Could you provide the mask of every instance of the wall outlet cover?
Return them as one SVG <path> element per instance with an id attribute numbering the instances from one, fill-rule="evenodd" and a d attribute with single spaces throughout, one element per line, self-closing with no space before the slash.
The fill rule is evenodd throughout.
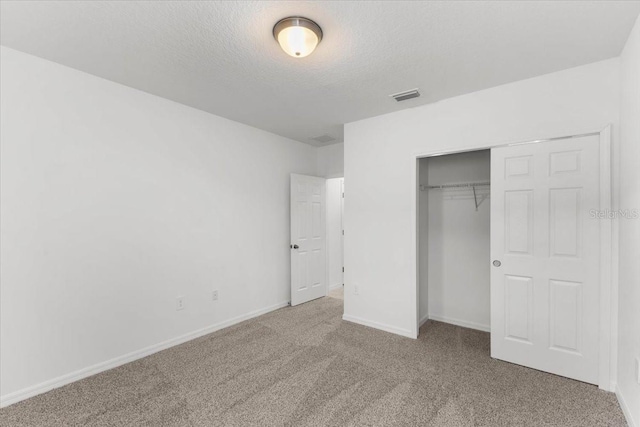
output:
<path id="1" fill-rule="evenodd" d="M 184 297 L 182 296 L 178 296 L 176 299 L 176 310 L 179 311 L 184 309 L 185 308 L 184 303 Z"/>
<path id="2" fill-rule="evenodd" d="M 213 290 L 212 293 L 212 299 L 213 301 L 217 301 L 218 299 L 218 290 Z"/>

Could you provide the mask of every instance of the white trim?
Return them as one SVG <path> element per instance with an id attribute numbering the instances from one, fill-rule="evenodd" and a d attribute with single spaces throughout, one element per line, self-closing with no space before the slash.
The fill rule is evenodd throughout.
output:
<path id="1" fill-rule="evenodd" d="M 611 350 L 614 338 L 617 334 L 612 329 L 616 326 L 612 320 L 612 314 L 615 309 L 612 305 L 612 294 L 618 294 L 612 290 L 617 285 L 612 282 L 612 221 L 608 218 L 600 220 L 600 303 L 599 340 L 600 344 L 599 357 L 599 388 L 608 391 L 614 392 L 615 390 L 612 385 L 614 379 L 612 375 L 615 363 Z M 610 211 L 612 207 L 611 152 L 611 126 L 609 125 L 600 132 L 600 139 L 599 143 L 600 149 L 599 155 L 600 167 L 600 209 Z"/>
<path id="2" fill-rule="evenodd" d="M 417 334 L 413 334 L 412 331 L 405 329 L 377 322 L 364 319 L 354 316 L 343 314 L 343 320 L 365 326 L 381 330 L 387 332 L 399 335 L 413 339 L 417 339 Z"/>
<path id="3" fill-rule="evenodd" d="M 71 383 L 134 361 L 158 352 L 175 346 L 250 319 L 287 306 L 290 304 L 286 301 L 271 306 L 256 310 L 250 312 L 216 324 L 147 347 L 64 375 L 58 377 L 17 391 L 0 397 L 0 408 L 2 408 Z"/>
<path id="4" fill-rule="evenodd" d="M 411 197 L 411 221 L 414 256 L 409 258 L 415 291 L 411 293 L 415 299 L 415 312 L 409 314 L 417 336 L 420 321 L 418 305 L 419 292 L 418 257 L 418 219 L 417 215 L 419 190 L 418 173 L 419 159 L 428 157 L 489 149 L 499 147 L 565 139 L 593 135 L 600 135 L 600 180 L 601 206 L 612 206 L 611 169 L 611 124 L 602 129 L 578 131 L 569 135 L 557 137 L 544 137 L 536 140 L 505 143 L 499 143 L 487 146 L 468 146 L 442 151 L 413 152 L 410 159 L 411 163 L 406 165 L 411 169 L 413 190 Z M 601 252 L 600 305 L 599 356 L 600 360 L 598 386 L 604 390 L 612 391 L 616 372 L 617 336 L 617 324 L 618 308 L 617 301 L 612 298 L 618 294 L 617 274 L 611 258 L 616 251 L 613 245 L 618 239 L 613 233 L 618 231 L 615 225 L 606 226 L 606 222 L 601 228 Z"/>
<path id="5" fill-rule="evenodd" d="M 547 137 L 534 140 L 527 140 L 512 142 L 500 143 L 489 145 L 474 146 L 460 147 L 443 151 L 426 151 L 414 152 L 413 156 L 413 160 L 429 157 L 434 157 L 438 156 L 476 151 L 487 150 L 494 148 L 511 146 L 529 144 L 551 141 L 595 135 L 603 134 L 611 125 L 607 125 L 606 128 L 595 130 L 579 132 L 563 136 L 553 137 Z"/>
<path id="6" fill-rule="evenodd" d="M 448 317 L 444 316 L 433 315 L 429 315 L 428 319 L 450 324 L 466 328 L 487 332 L 490 332 L 491 330 L 490 326 L 477 323 Z"/>
<path id="7" fill-rule="evenodd" d="M 629 427 L 640 427 L 640 424 L 636 423 L 628 406 L 623 396 L 619 387 L 614 386 L 616 396 L 618 401 L 626 420 Z"/>
<path id="8" fill-rule="evenodd" d="M 421 232 L 419 225 L 419 219 L 421 214 L 420 209 L 420 198 L 421 196 L 419 191 L 420 187 L 420 159 L 416 157 L 415 163 L 412 167 L 413 172 L 414 192 L 414 208 L 412 211 L 412 222 L 414 229 L 412 234 L 414 253 L 412 261 L 415 265 L 411 270 L 415 275 L 414 280 L 416 289 L 415 294 L 415 307 L 416 313 L 415 317 L 416 321 L 415 331 L 415 335 L 418 336 L 420 327 L 428 320 L 428 306 L 427 309 L 427 314 L 420 320 L 420 295 L 421 279 L 419 267 L 422 255 L 420 252 L 420 241 L 419 236 Z M 427 307 L 428 305 L 428 277 L 426 289 L 427 297 Z M 428 212 L 425 214 L 428 216 Z"/>
<path id="9" fill-rule="evenodd" d="M 415 288 L 415 292 L 410 293 L 415 298 L 412 305 L 415 307 L 415 313 L 408 313 L 411 318 L 412 327 L 416 337 L 418 336 L 420 324 L 420 313 L 419 304 L 420 300 L 419 291 L 420 291 L 419 258 L 419 241 L 418 237 L 419 229 L 418 225 L 419 195 L 419 168 L 420 164 L 419 162 L 420 156 L 414 154 L 411 158 L 411 165 L 407 165 L 412 175 L 413 188 L 412 195 L 412 209 L 410 210 L 412 231 L 411 235 L 412 241 L 412 247 L 414 252 L 414 256 L 409 258 L 410 274 L 413 274 L 413 281 Z"/>
<path id="10" fill-rule="evenodd" d="M 325 296 L 328 296 L 329 292 L 332 290 L 332 286 L 329 282 L 330 278 L 330 272 L 329 270 L 330 266 L 329 241 L 329 234 L 328 213 L 329 205 L 328 201 L 327 180 L 330 179 L 325 177 L 325 196 L 324 200 L 325 206 L 325 274 L 326 282 L 325 289 Z M 289 218 L 292 222 L 293 217 Z M 292 203 L 292 200 L 289 202 Z"/>
<path id="11" fill-rule="evenodd" d="M 345 268 L 344 261 L 345 258 L 344 253 L 344 237 L 345 233 L 344 228 L 344 208 L 345 194 L 344 181 L 344 177 L 342 177 L 340 183 L 341 181 L 340 189 L 341 193 L 340 202 L 340 212 L 341 234 L 340 238 L 341 252 L 342 275 L 341 276 L 342 280 L 342 285 L 344 288 L 344 272 Z"/>

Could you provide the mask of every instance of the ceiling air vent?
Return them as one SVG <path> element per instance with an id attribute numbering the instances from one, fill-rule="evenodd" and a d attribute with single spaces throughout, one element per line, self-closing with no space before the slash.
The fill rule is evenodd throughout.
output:
<path id="1" fill-rule="evenodd" d="M 327 134 L 325 134 L 323 135 L 311 138 L 310 139 L 319 143 L 326 143 L 331 142 L 336 140 L 337 139 Z"/>
<path id="2" fill-rule="evenodd" d="M 405 91 L 391 95 L 389 96 L 393 98 L 398 102 L 404 101 L 409 99 L 416 98 L 420 96 L 420 94 L 417 88 L 416 89 Z"/>

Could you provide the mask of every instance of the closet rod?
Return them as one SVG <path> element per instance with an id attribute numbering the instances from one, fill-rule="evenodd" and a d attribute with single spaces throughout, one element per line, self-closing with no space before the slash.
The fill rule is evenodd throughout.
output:
<path id="1" fill-rule="evenodd" d="M 473 196 L 475 205 L 476 212 L 482 203 L 488 196 L 488 194 L 483 194 L 480 199 L 476 191 L 476 187 L 483 187 L 490 186 L 490 182 L 474 182 L 472 183 L 446 184 L 434 186 L 428 186 L 420 185 L 420 190 L 423 191 L 430 189 L 437 189 L 460 188 L 471 188 L 473 192 Z"/>

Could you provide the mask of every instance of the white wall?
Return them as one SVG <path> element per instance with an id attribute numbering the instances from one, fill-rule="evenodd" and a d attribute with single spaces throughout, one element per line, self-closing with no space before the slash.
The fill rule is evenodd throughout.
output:
<path id="1" fill-rule="evenodd" d="M 620 232 L 619 243 L 619 312 L 618 389 L 630 425 L 640 427 L 640 385 L 636 380 L 635 358 L 640 358 L 640 262 L 640 218 L 632 219 L 618 219 Z M 621 79 L 622 83 L 620 165 L 620 208 L 640 210 L 640 41 L 640 17 L 632 32 L 621 56 Z"/>
<path id="2" fill-rule="evenodd" d="M 326 216 L 327 222 L 327 230 L 326 234 L 327 242 L 327 256 L 328 284 L 331 289 L 339 287 L 343 284 L 343 274 L 342 270 L 343 266 L 342 229 L 342 190 L 343 178 L 333 178 L 327 180 L 326 193 L 326 199 L 327 212 Z"/>
<path id="3" fill-rule="evenodd" d="M 74 373 L 119 357 L 205 328 L 286 304 L 289 299 L 289 173 L 317 174 L 317 149 L 3 47 L 1 51 L 1 151 L 1 350 L 1 392 L 3 403 L 38 390 L 38 385 L 54 385 L 74 377 Z M 176 312 L 176 296 L 184 296 L 186 309 Z M 211 290 L 219 289 L 219 301 L 212 302 Z"/>
<path id="4" fill-rule="evenodd" d="M 416 267 L 415 202 L 415 183 L 416 155 L 443 150 L 462 150 L 486 147 L 504 143 L 575 134 L 602 129 L 609 123 L 614 123 L 614 146 L 617 142 L 617 127 L 619 115 L 619 58 L 609 60 L 505 85 L 423 106 L 347 124 L 345 130 L 345 319 L 413 337 L 417 335 Z M 355 285 L 359 290 L 359 295 L 354 294 Z"/>
<path id="5" fill-rule="evenodd" d="M 428 309 L 429 318 L 468 327 L 488 331 L 490 327 L 490 200 L 485 198 L 476 211 L 472 189 L 428 190 Z M 490 182 L 490 151 L 485 150 L 428 158 L 428 185 L 438 185 L 467 182 Z M 486 196 L 489 192 L 489 187 L 478 187 L 477 192 L 478 197 Z"/>
<path id="6" fill-rule="evenodd" d="M 317 162 L 318 176 L 329 178 L 344 177 L 344 144 L 342 143 L 329 145 L 324 147 L 320 147 L 317 149 L 318 153 Z"/>

